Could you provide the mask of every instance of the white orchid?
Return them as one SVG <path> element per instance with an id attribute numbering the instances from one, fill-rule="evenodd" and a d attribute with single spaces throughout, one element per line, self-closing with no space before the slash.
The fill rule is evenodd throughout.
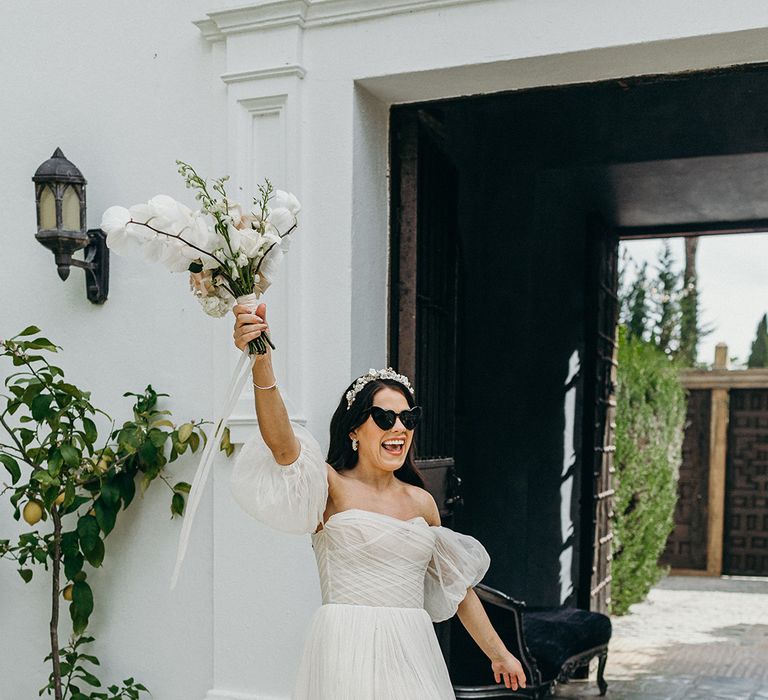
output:
<path id="1" fill-rule="evenodd" d="M 271 210 L 267 218 L 267 222 L 272 225 L 280 236 L 287 234 L 296 223 L 296 217 L 288 208 L 280 207 Z"/>
<path id="2" fill-rule="evenodd" d="M 298 199 L 291 193 L 279 189 L 274 192 L 273 198 L 270 201 L 270 207 L 273 209 L 285 208 L 289 210 L 292 215 L 296 216 L 301 209 L 301 205 Z"/>
<path id="3" fill-rule="evenodd" d="M 145 239 L 130 223 L 131 215 L 128 209 L 118 206 L 112 206 L 105 211 L 102 218 L 101 228 L 106 234 L 106 242 L 109 248 L 114 250 L 117 254 L 127 256 L 134 255 L 140 252 L 142 244 Z"/>

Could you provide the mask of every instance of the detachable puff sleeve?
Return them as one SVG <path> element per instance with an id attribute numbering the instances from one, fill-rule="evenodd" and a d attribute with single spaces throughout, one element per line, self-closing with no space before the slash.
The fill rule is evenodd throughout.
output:
<path id="1" fill-rule="evenodd" d="M 229 487 L 235 500 L 249 515 L 273 528 L 287 533 L 302 534 L 313 532 L 322 520 L 328 495 L 327 468 L 318 443 L 307 429 L 297 424 L 291 424 L 301 447 L 299 456 L 293 464 L 282 466 L 277 463 L 258 430 L 244 445 L 235 462 Z"/>
<path id="2" fill-rule="evenodd" d="M 459 605 L 466 595 L 468 588 L 473 587 L 482 580 L 490 565 L 490 558 L 488 552 L 478 540 L 468 535 L 456 532 L 447 527 L 437 526 L 433 528 L 437 534 L 434 552 L 428 565 L 425 578 L 424 605 L 433 622 L 439 622 L 450 618 L 455 614 Z"/>

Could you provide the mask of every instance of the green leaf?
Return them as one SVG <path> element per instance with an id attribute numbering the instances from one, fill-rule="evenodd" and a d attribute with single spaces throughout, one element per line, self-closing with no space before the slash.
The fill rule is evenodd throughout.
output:
<path id="1" fill-rule="evenodd" d="M 200 445 L 200 439 L 199 435 L 195 432 L 193 432 L 189 439 L 188 443 L 192 452 L 196 452 Z"/>
<path id="2" fill-rule="evenodd" d="M 136 451 L 142 443 L 142 440 L 137 427 L 134 426 L 121 429 L 119 432 L 118 441 L 119 447 L 130 454 Z"/>
<path id="3" fill-rule="evenodd" d="M 79 495 L 75 495 L 71 503 L 64 508 L 61 514 L 67 514 L 75 511 L 80 508 L 83 504 L 91 500 L 91 498 L 86 496 Z M 67 500 L 65 497 L 65 504 Z"/>
<path id="4" fill-rule="evenodd" d="M 185 493 L 189 493 L 191 489 L 191 485 L 186 482 L 180 481 L 174 486 L 174 490 Z"/>
<path id="5" fill-rule="evenodd" d="M 47 554 L 46 550 L 40 549 L 35 549 L 33 552 L 33 558 L 39 563 L 45 563 L 47 560 Z"/>
<path id="6" fill-rule="evenodd" d="M 149 464 L 153 464 L 156 462 L 158 451 L 157 449 L 151 440 L 145 440 L 141 445 L 139 451 L 139 455 L 143 462 Z"/>
<path id="7" fill-rule="evenodd" d="M 58 485 L 60 481 L 56 478 L 51 476 L 47 471 L 41 470 L 37 470 L 32 474 L 32 479 L 46 486 L 50 486 L 55 484 Z"/>
<path id="8" fill-rule="evenodd" d="M 28 384 L 21 397 L 22 402 L 29 405 L 45 388 L 44 384 L 35 379 Z"/>
<path id="9" fill-rule="evenodd" d="M 115 525 L 119 505 L 109 506 L 103 499 L 99 498 L 94 505 L 98 526 L 106 537 L 111 532 Z"/>
<path id="10" fill-rule="evenodd" d="M 179 427 L 177 432 L 179 441 L 186 443 L 189 439 L 193 432 L 193 425 L 190 423 L 185 423 Z"/>
<path id="11" fill-rule="evenodd" d="M 169 435 L 169 434 L 157 429 L 150 429 L 148 433 L 148 437 L 152 444 L 157 448 L 162 447 Z"/>
<path id="12" fill-rule="evenodd" d="M 30 582 L 33 576 L 33 571 L 30 569 L 19 569 L 19 573 L 22 578 L 26 584 Z"/>
<path id="13" fill-rule="evenodd" d="M 36 334 L 40 332 L 39 328 L 33 325 L 26 328 L 14 337 L 18 337 L 32 335 Z"/>
<path id="14" fill-rule="evenodd" d="M 92 566 L 97 568 L 102 565 L 105 553 L 105 548 L 103 540 L 98 539 L 93 549 L 85 553 L 85 556 L 87 560 Z"/>
<path id="15" fill-rule="evenodd" d="M 74 385 L 64 382 L 59 382 L 57 385 L 57 390 L 62 391 L 71 396 L 78 399 L 90 396 L 89 392 L 84 392 Z"/>
<path id="16" fill-rule="evenodd" d="M 92 551 L 99 539 L 99 524 L 96 517 L 89 515 L 84 515 L 79 518 L 77 525 L 77 532 L 81 548 L 84 553 Z"/>
<path id="17" fill-rule="evenodd" d="M 189 272 L 194 273 L 198 273 L 202 271 L 203 269 L 203 264 L 198 262 L 191 262 L 188 268 Z"/>
<path id="18" fill-rule="evenodd" d="M 112 507 L 116 505 L 120 498 L 120 488 L 112 481 L 106 481 L 102 483 L 100 493 L 100 498 L 104 500 L 106 504 Z"/>
<path id="19" fill-rule="evenodd" d="M 84 560 L 83 556 L 79 551 L 72 554 L 66 554 L 63 556 L 64 568 L 64 572 L 67 580 L 73 580 L 78 573 L 82 571 Z"/>
<path id="20" fill-rule="evenodd" d="M 95 442 L 98 437 L 98 432 L 95 423 L 90 419 L 85 416 L 82 420 L 86 441 L 91 444 Z"/>
<path id="21" fill-rule="evenodd" d="M 51 402 L 53 401 L 53 396 L 50 394 L 40 394 L 33 399 L 31 403 L 31 414 L 34 420 L 39 422 L 45 419 L 49 415 Z"/>
<path id="22" fill-rule="evenodd" d="M 63 443 L 58 447 L 66 464 L 71 467 L 75 467 L 79 465 L 81 461 L 81 452 L 71 444 Z"/>
<path id="23" fill-rule="evenodd" d="M 56 345 L 46 338 L 40 337 L 26 343 L 27 348 L 32 349 L 43 349 L 48 350 L 56 353 L 58 349 Z"/>
<path id="24" fill-rule="evenodd" d="M 64 461 L 61 450 L 57 447 L 53 448 L 48 459 L 48 472 L 53 476 L 57 476 L 59 473 Z"/>
<path id="25" fill-rule="evenodd" d="M 126 472 L 122 472 L 116 477 L 115 481 L 118 485 L 123 503 L 123 509 L 127 508 L 135 496 L 135 482 L 133 476 Z"/>
<path id="26" fill-rule="evenodd" d="M 179 493 L 174 493 L 171 503 L 171 509 L 172 517 L 176 515 L 182 516 L 185 504 L 184 497 Z"/>
<path id="27" fill-rule="evenodd" d="M 73 599 L 70 608 L 70 613 L 73 623 L 73 630 L 75 634 L 81 634 L 86 628 L 94 606 L 93 601 L 93 595 L 90 586 L 83 580 L 74 582 L 72 591 Z"/>
<path id="28" fill-rule="evenodd" d="M 170 420 L 166 419 L 157 419 L 152 422 L 151 427 L 155 428 L 158 427 L 167 427 L 173 429 L 175 428 L 174 424 Z"/>
<path id="29" fill-rule="evenodd" d="M 93 687 L 101 687 L 101 683 L 99 679 L 81 667 L 78 668 L 77 676 L 87 683 Z"/>
<path id="30" fill-rule="evenodd" d="M 0 460 L 6 468 L 11 477 L 12 484 L 15 484 L 21 478 L 21 471 L 17 461 L 9 455 L 4 454 L 0 454 Z"/>

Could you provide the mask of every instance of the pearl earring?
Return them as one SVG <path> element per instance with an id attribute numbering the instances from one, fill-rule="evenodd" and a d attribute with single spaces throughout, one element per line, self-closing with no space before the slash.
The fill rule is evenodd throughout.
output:
<path id="1" fill-rule="evenodd" d="M 352 447 L 353 451 L 357 451 L 359 442 L 356 438 L 353 438 L 352 441 Z"/>

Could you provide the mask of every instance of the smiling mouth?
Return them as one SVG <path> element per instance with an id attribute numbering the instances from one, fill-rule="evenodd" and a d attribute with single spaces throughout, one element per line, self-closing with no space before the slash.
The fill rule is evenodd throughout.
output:
<path id="1" fill-rule="evenodd" d="M 394 439 L 385 440 L 382 444 L 382 448 L 387 452 L 393 455 L 399 456 L 403 454 L 405 443 L 405 438 L 396 438 Z"/>

